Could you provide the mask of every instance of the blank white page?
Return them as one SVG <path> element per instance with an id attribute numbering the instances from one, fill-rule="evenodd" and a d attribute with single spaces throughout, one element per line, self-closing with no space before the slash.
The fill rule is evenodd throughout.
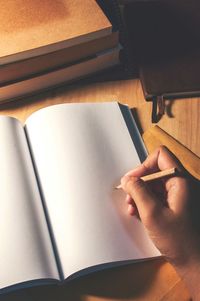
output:
<path id="1" fill-rule="evenodd" d="M 48 107 L 33 114 L 26 123 L 26 128 L 45 202 L 48 212 L 65 278 L 76 271 L 95 265 L 124 260 L 141 259 L 155 256 L 159 254 L 149 239 L 142 225 L 137 218 L 128 216 L 124 200 L 125 194 L 121 191 L 112 189 L 119 182 L 122 175 L 133 167 L 140 163 L 138 156 L 121 113 L 118 102 L 106 103 L 65 104 Z"/>
<path id="2" fill-rule="evenodd" d="M 16 119 L 10 117 L 0 116 L 0 239 L 1 243 L 0 250 L 0 289 L 13 285 L 27 281 L 49 278 L 54 279 L 59 279 L 52 246 L 43 209 L 31 160 L 23 127 Z"/>

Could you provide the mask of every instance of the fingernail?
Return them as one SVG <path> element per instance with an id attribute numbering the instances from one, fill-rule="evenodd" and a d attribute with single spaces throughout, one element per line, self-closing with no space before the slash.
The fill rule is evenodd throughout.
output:
<path id="1" fill-rule="evenodd" d="M 135 170 L 132 170 L 128 172 L 124 175 L 127 176 L 131 176 L 134 171 Z"/>
<path id="2" fill-rule="evenodd" d="M 121 178 L 121 185 L 125 185 L 126 183 L 130 178 L 129 176 L 125 175 Z"/>
<path id="3" fill-rule="evenodd" d="M 129 205 L 128 208 L 128 213 L 133 216 L 134 215 L 136 214 L 136 209 L 133 205 Z"/>

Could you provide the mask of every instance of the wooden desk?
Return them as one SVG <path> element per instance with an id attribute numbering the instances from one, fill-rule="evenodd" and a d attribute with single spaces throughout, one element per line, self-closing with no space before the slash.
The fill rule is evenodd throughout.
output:
<path id="1" fill-rule="evenodd" d="M 123 267 L 111 271 L 101 272 L 83 279 L 61 289 L 58 296 L 56 289 L 39 290 L 42 300 L 96 301 L 127 300 L 140 301 L 189 301 L 189 295 L 182 281 L 181 281 L 172 267 L 162 259 L 159 259 L 151 261 L 137 264 L 131 266 Z M 24 122 L 31 113 L 45 106 L 66 102 L 96 102 L 117 100 L 122 103 L 125 103 L 134 108 L 139 120 L 139 125 L 142 131 L 148 129 L 151 125 L 151 103 L 145 102 L 142 92 L 139 80 L 122 80 L 124 81 L 107 82 L 88 85 L 76 85 L 64 88 L 59 88 L 53 92 L 49 93 L 45 93 L 17 103 L 11 103 L 6 105 L 1 109 L 0 114 L 4 114 L 16 117 Z M 168 110 L 171 105 L 171 117 L 165 115 L 159 123 L 159 126 L 181 142 L 200 157 L 200 140 L 198 136 L 200 132 L 200 99 L 194 98 L 195 99 L 179 100 L 173 101 L 168 104 Z M 23 294 L 26 300 L 39 300 L 35 297 L 38 292 L 38 290 L 29 290 Z"/>

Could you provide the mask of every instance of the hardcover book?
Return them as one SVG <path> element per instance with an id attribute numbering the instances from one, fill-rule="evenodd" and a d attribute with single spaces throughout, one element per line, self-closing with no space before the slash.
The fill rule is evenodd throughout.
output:
<path id="1" fill-rule="evenodd" d="M 99 52 L 113 48 L 118 45 L 118 33 L 116 29 L 113 33 L 113 28 L 111 23 L 95 0 L 85 0 L 84 2 L 80 0 L 72 0 L 68 1 L 64 0 L 52 1 L 46 0 L 41 2 L 30 0 L 26 1 L 22 0 L 15 1 L 11 0 L 2 3 L 0 14 L 1 23 L 0 30 L 1 35 L 0 48 L 0 87 L 12 83 L 34 75 L 52 71 L 56 68 L 76 63 L 80 61 L 92 58 Z"/>
<path id="2" fill-rule="evenodd" d="M 86 60 L 83 60 L 76 63 L 67 65 L 68 66 L 63 65 L 48 72 L 41 73 L 34 75 L 28 77 L 5 85 L 0 86 L 0 103 L 9 102 L 26 96 L 27 97 L 35 94 L 49 89 L 54 88 L 59 85 L 64 85 L 64 84 L 73 82 L 75 80 L 79 80 L 92 74 L 95 74 L 107 69 L 115 66 L 119 64 L 119 55 L 120 47 L 116 47 L 106 51 L 102 51 L 91 57 Z"/>
<path id="3" fill-rule="evenodd" d="M 22 0 L 9 0 L 1 3 L 0 17 L 1 21 L 0 60 L 1 64 L 9 63 L 15 61 L 47 53 L 69 47 L 98 38 L 109 35 L 112 31 L 112 25 L 94 0 L 84 0 L 84 10 L 83 7 L 83 2 L 79 0 L 62 0 L 55 1 L 45 0 L 41 2 L 30 0 L 26 1 Z"/>

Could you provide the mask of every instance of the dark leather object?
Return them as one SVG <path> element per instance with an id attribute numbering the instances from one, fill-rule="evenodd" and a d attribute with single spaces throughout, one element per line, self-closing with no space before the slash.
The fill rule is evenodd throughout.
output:
<path id="1" fill-rule="evenodd" d="M 130 41 L 133 56 L 137 61 L 139 73 L 144 93 L 146 100 L 155 100 L 159 97 L 167 98 L 174 98 L 200 95 L 200 4 L 200 0 L 162 0 L 160 1 L 136 1 L 125 6 L 124 13 Z"/>

